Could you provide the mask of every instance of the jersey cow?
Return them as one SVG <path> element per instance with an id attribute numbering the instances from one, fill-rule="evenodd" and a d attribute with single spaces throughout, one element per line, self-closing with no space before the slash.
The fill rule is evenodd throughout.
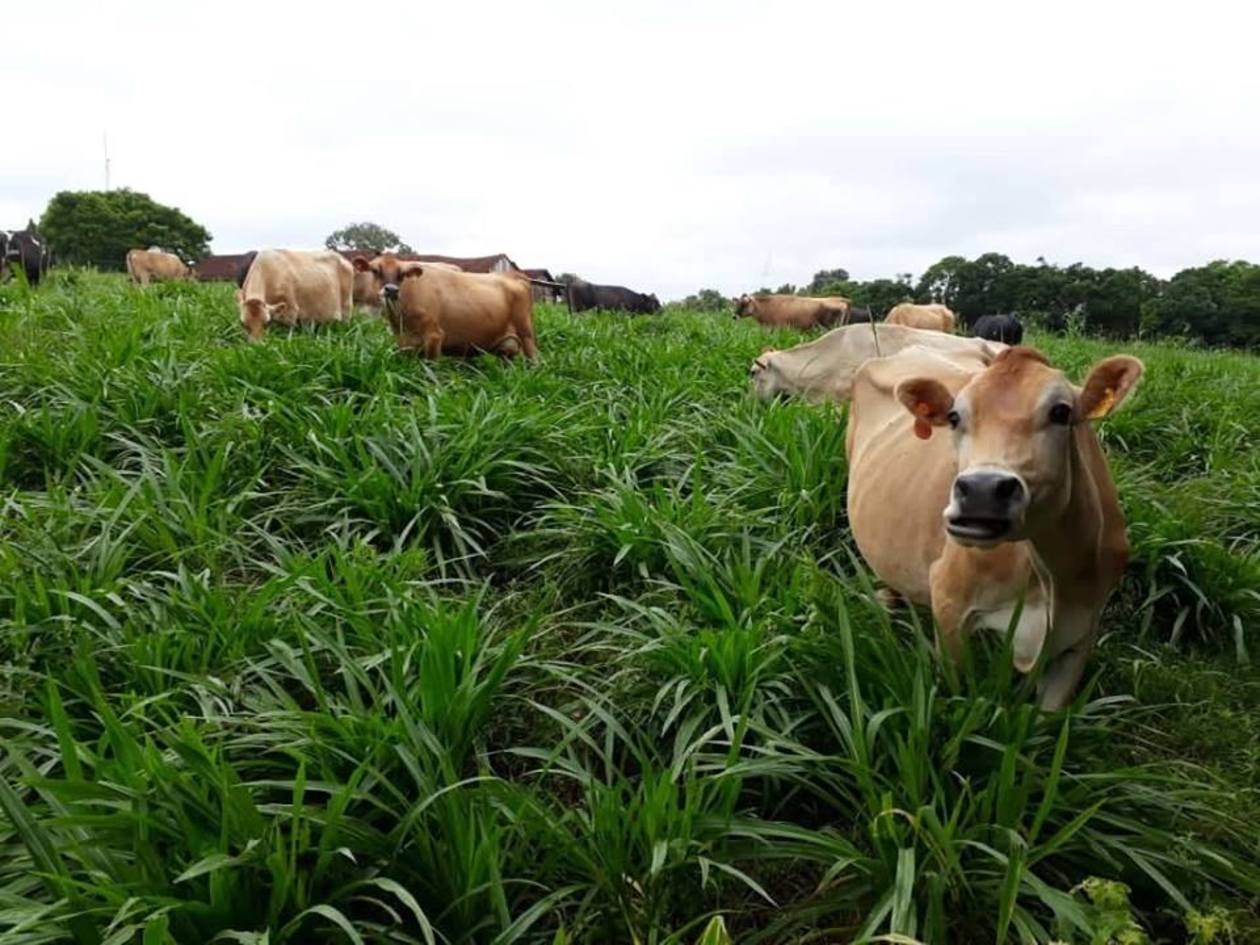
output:
<path id="1" fill-rule="evenodd" d="M 928 304 L 902 303 L 893 307 L 888 313 L 885 320 L 888 324 L 902 325 L 914 328 L 950 333 L 954 331 L 956 323 L 955 314 L 944 304 Z"/>
<path id="2" fill-rule="evenodd" d="M 354 261 L 361 257 L 365 263 L 370 263 L 371 256 L 352 257 L 351 261 L 355 268 L 354 277 L 353 300 L 355 304 L 378 309 L 382 304 L 381 291 L 385 283 L 380 275 L 374 272 L 369 265 L 362 268 Z M 393 282 L 397 283 L 397 268 L 401 263 L 415 261 L 408 257 L 386 252 L 378 257 L 383 263 L 377 268 L 393 271 Z M 426 262 L 425 266 L 454 271 L 462 271 L 461 267 L 453 263 L 437 262 Z"/>
<path id="3" fill-rule="evenodd" d="M 397 257 L 379 256 L 371 260 L 356 256 L 353 267 L 360 272 L 369 272 L 380 282 L 384 313 L 400 349 L 419 351 L 432 360 L 443 354 L 466 355 L 488 352 L 511 358 L 520 352 L 531 361 L 538 357 L 532 318 L 532 293 L 529 278 L 518 271 L 484 274 L 455 271 L 425 262 L 400 261 Z"/>
<path id="4" fill-rule="evenodd" d="M 192 269 L 177 256 L 152 246 L 149 250 L 136 249 L 130 250 L 126 257 L 126 269 L 132 280 L 139 285 L 146 285 L 151 281 L 168 281 L 192 279 Z"/>
<path id="5" fill-rule="evenodd" d="M 643 294 L 622 286 L 592 284 L 576 278 L 567 287 L 567 297 L 569 310 L 574 313 L 596 309 L 627 312 L 633 314 L 653 314 L 660 311 L 661 305 L 655 294 Z"/>
<path id="6" fill-rule="evenodd" d="M 932 608 L 942 653 L 958 660 L 966 634 L 981 627 L 1013 632 L 1013 665 L 1025 674 L 1044 659 L 1038 694 L 1044 709 L 1059 709 L 1071 701 L 1097 636 L 1102 608 L 1127 567 L 1128 547 L 1124 520 L 1102 450 L 1091 424 L 1113 412 L 1134 389 L 1143 371 L 1141 362 L 1129 356 L 1108 357 L 1093 368 L 1082 387 L 1076 387 L 1033 348 L 1015 347 L 1004 350 L 985 368 L 936 351 L 912 346 L 895 356 L 870 360 L 857 373 L 846 437 L 849 518 L 857 546 L 872 570 L 896 593 Z"/>
<path id="7" fill-rule="evenodd" d="M 266 249 L 257 253 L 240 289 L 236 293 L 242 325 L 251 341 L 259 340 L 268 324 L 275 321 L 288 326 L 304 321 L 323 322 L 348 320 L 352 312 L 353 270 L 350 263 L 335 251 L 305 251 Z"/>
<path id="8" fill-rule="evenodd" d="M 1001 342 L 1012 345 L 1019 345 L 1023 339 L 1023 327 L 1019 320 L 1012 314 L 981 315 L 972 326 L 972 335 L 984 339 Z"/>
<path id="9" fill-rule="evenodd" d="M 798 395 L 812 401 L 834 400 L 843 401 L 849 398 L 854 377 L 859 368 L 870 359 L 894 354 L 912 346 L 927 347 L 953 355 L 975 359 L 981 366 L 989 364 L 1005 346 L 985 341 L 883 323 L 844 326 L 835 329 L 815 340 L 782 351 L 766 350 L 751 364 L 750 373 L 753 390 L 763 399 L 783 396 Z"/>
<path id="10" fill-rule="evenodd" d="M 744 294 L 735 300 L 735 318 L 749 317 L 766 326 L 806 329 L 822 326 L 827 327 L 847 324 L 850 306 L 849 300 L 841 297 L 806 297 L 793 295 L 761 294 L 752 295 Z"/>

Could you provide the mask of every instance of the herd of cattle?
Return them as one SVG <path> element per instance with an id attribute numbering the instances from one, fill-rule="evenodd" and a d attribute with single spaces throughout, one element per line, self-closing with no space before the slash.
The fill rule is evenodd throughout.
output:
<path id="1" fill-rule="evenodd" d="M 1013 662 L 1022 673 L 1044 664 L 1038 690 L 1042 706 L 1057 709 L 1072 701 L 1098 633 L 1102 609 L 1127 567 L 1129 543 L 1115 488 L 1092 423 L 1111 414 L 1134 389 L 1144 370 L 1140 361 L 1122 354 L 1099 362 L 1078 388 L 1034 349 L 1021 346 L 1023 327 L 1010 315 L 977 319 L 971 337 L 957 335 L 955 314 L 943 305 L 898 304 L 880 321 L 846 299 L 757 294 L 734 299 L 735 315 L 779 327 L 832 327 L 828 333 L 787 350 L 766 350 L 750 365 L 751 388 L 763 399 L 790 396 L 847 403 L 848 519 L 858 549 L 893 601 L 900 598 L 932 608 L 942 653 L 957 660 L 968 632 L 985 628 L 1011 633 Z M 379 254 L 266 249 L 243 257 L 236 274 L 239 318 L 250 340 L 261 339 L 269 323 L 345 321 L 357 304 L 380 308 L 400 348 L 432 357 L 483 352 L 537 359 L 531 286 L 540 281 L 521 271 L 467 272 L 452 263 Z M 648 313 L 661 308 L 655 296 L 579 282 L 567 287 L 571 309 L 605 308 Z M 191 278 L 190 268 L 170 253 L 154 249 L 129 252 L 126 267 L 135 283 Z M 26 233 L 3 233 L 5 261 L 22 266 L 33 284 L 48 266 L 47 248 Z"/>

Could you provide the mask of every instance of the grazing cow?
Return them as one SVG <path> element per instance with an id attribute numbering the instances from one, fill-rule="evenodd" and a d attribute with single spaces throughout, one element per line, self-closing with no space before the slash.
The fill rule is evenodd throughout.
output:
<path id="1" fill-rule="evenodd" d="M 8 278 L 11 270 L 21 269 L 30 285 L 36 287 L 51 265 L 51 251 L 45 239 L 38 232 L 32 219 L 24 230 L 7 232 L 5 242 L 4 254 L 0 262 L 0 278 Z"/>
<path id="2" fill-rule="evenodd" d="M 955 330 L 956 315 L 944 304 L 931 304 L 923 305 L 912 303 L 901 303 L 891 309 L 884 320 L 889 324 L 905 325 L 909 327 L 951 333 Z"/>
<path id="3" fill-rule="evenodd" d="M 851 325 L 835 329 L 817 339 L 783 351 L 767 350 L 754 360 L 749 372 L 753 389 L 763 400 L 781 396 L 798 395 L 815 402 L 827 400 L 843 401 L 850 397 L 854 375 L 867 360 L 893 354 L 911 346 L 920 346 L 942 351 L 955 356 L 976 359 L 981 365 L 989 363 L 1005 346 L 974 339 L 877 322 L 871 324 Z"/>
<path id="4" fill-rule="evenodd" d="M 762 324 L 772 327 L 789 327 L 801 329 L 847 324 L 851 301 L 842 297 L 806 297 L 793 295 L 765 294 L 745 294 L 735 299 L 734 317 L 739 318 L 750 317 Z"/>
<path id="5" fill-rule="evenodd" d="M 363 254 L 351 256 L 350 260 L 354 268 L 354 277 L 353 300 L 355 304 L 378 309 L 382 304 L 381 291 L 386 282 L 399 283 L 399 267 L 405 263 L 416 261 L 413 257 L 387 253 L 374 257 L 380 261 L 378 267 L 380 274 L 374 272 L 370 265 L 373 257 Z M 441 262 L 426 262 L 425 266 L 454 271 L 462 271 L 461 267 L 453 263 Z M 361 268 L 358 262 L 359 258 L 370 264 Z"/>
<path id="6" fill-rule="evenodd" d="M 251 341 L 259 341 L 267 324 L 274 321 L 291 326 L 303 321 L 320 322 L 348 320 L 352 313 L 353 267 L 341 255 L 333 251 L 304 251 L 265 249 L 257 253 L 241 287 L 236 294 L 241 321 Z"/>
<path id="7" fill-rule="evenodd" d="M 531 361 L 538 357 L 532 318 L 532 293 L 529 278 L 518 271 L 494 273 L 466 273 L 422 262 L 399 262 L 396 257 L 379 256 L 369 261 L 357 256 L 354 262 L 356 271 L 369 271 L 382 282 L 381 294 L 385 316 L 401 349 L 418 351 L 432 360 L 444 355 L 468 355 L 487 352 L 510 358 L 521 352 Z"/>
<path id="8" fill-rule="evenodd" d="M 1129 396 L 1144 371 L 1141 362 L 1129 356 L 1112 356 L 1095 365 L 1082 387 L 1074 386 L 1033 348 L 1007 347 L 985 368 L 934 350 L 913 347 L 893 356 L 867 361 L 855 378 L 846 438 L 849 520 L 857 546 L 869 566 L 896 594 L 933 609 L 941 651 L 957 661 L 968 633 L 981 627 L 1013 632 L 1013 663 L 1025 674 L 1043 659 L 1047 668 L 1037 687 L 1041 706 L 1056 710 L 1071 702 L 1098 633 L 1101 610 L 1127 567 L 1128 543 L 1116 491 L 1091 422 L 1106 417 Z"/>
<path id="9" fill-rule="evenodd" d="M 168 281 L 193 279 L 192 270 L 177 256 L 152 246 L 149 250 L 135 249 L 128 251 L 126 258 L 126 268 L 132 280 L 139 285 L 146 285 L 151 281 Z"/>
<path id="10" fill-rule="evenodd" d="M 1024 331 L 1022 325 L 1016 316 L 1009 314 L 984 315 L 978 318 L 972 327 L 972 336 L 992 341 L 997 341 L 1010 345 L 1018 345 L 1022 342 Z"/>
<path id="11" fill-rule="evenodd" d="M 567 288 L 568 307 L 570 312 L 575 313 L 595 309 L 601 309 L 611 311 L 622 311 L 634 314 L 653 314 L 660 311 L 661 305 L 655 294 L 644 294 L 619 286 L 593 284 L 579 279 L 571 282 Z"/>

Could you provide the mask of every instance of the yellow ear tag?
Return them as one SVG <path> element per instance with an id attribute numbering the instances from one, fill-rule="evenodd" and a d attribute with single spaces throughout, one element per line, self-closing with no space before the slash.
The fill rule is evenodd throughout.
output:
<path id="1" fill-rule="evenodd" d="M 1114 388 L 1108 386 L 1105 390 L 1102 398 L 1094 409 L 1088 414 L 1087 419 L 1092 420 L 1101 419 L 1109 414 L 1116 401 L 1116 393 Z"/>

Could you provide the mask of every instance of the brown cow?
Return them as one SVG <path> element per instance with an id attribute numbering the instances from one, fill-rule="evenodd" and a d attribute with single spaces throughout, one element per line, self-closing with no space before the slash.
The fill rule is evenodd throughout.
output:
<path id="1" fill-rule="evenodd" d="M 956 324 L 956 316 L 947 306 L 938 303 L 922 305 L 908 302 L 898 304 L 890 310 L 885 318 L 885 322 L 925 330 L 933 330 L 953 334 Z"/>
<path id="2" fill-rule="evenodd" d="M 1043 657 L 1047 668 L 1038 686 L 1042 707 L 1055 710 L 1071 702 L 1096 638 L 1103 605 L 1126 569 L 1128 549 L 1124 520 L 1105 458 L 1090 422 L 1108 416 L 1132 392 L 1143 371 L 1141 362 L 1129 356 L 1108 357 L 1093 368 L 1082 388 L 1075 387 L 1036 350 L 1017 346 L 1003 351 L 986 367 L 938 350 L 915 348 L 867 362 L 856 375 L 846 438 L 849 520 L 859 550 L 874 572 L 898 594 L 933 609 L 941 649 L 957 660 L 967 632 L 982 627 L 1006 632 L 1014 621 L 1013 658 L 1016 669 L 1028 673 Z"/>
<path id="3" fill-rule="evenodd" d="M 293 326 L 301 321 L 322 322 L 348 320 L 352 313 L 353 269 L 348 261 L 334 251 L 302 251 L 267 249 L 258 252 L 245 278 L 243 286 L 236 294 L 242 323 L 251 341 L 259 341 L 267 324 L 274 321 Z"/>
<path id="4" fill-rule="evenodd" d="M 735 300 L 735 318 L 751 317 L 762 324 L 773 327 L 791 327 L 801 329 L 845 324 L 849 313 L 850 300 L 840 297 L 807 297 L 792 295 L 760 294 L 753 295 L 745 294 Z"/>
<path id="5" fill-rule="evenodd" d="M 126 254 L 126 269 L 134 283 L 145 286 L 151 281 L 192 280 L 192 271 L 179 257 L 152 246 L 149 250 L 133 249 Z"/>
<path id="6" fill-rule="evenodd" d="M 351 262 L 355 264 L 353 298 L 354 304 L 372 308 L 379 308 L 382 302 L 380 293 L 384 283 L 370 268 L 359 269 L 355 261 L 360 258 L 369 263 L 372 258 L 364 255 L 352 257 Z M 389 252 L 378 257 L 389 262 L 383 264 L 396 270 L 397 266 L 413 260 Z M 426 266 L 455 271 L 463 271 L 460 266 L 453 263 L 439 262 L 426 262 Z"/>
<path id="7" fill-rule="evenodd" d="M 354 261 L 355 270 L 371 272 L 380 282 L 384 312 L 400 349 L 419 351 L 432 360 L 443 354 L 463 356 L 488 351 L 508 358 L 522 352 L 529 361 L 538 357 L 532 318 L 532 292 L 528 277 L 517 271 L 484 274 L 455 271 L 428 263 L 399 261 L 395 257 L 379 256 L 370 261 L 358 256 Z"/>

